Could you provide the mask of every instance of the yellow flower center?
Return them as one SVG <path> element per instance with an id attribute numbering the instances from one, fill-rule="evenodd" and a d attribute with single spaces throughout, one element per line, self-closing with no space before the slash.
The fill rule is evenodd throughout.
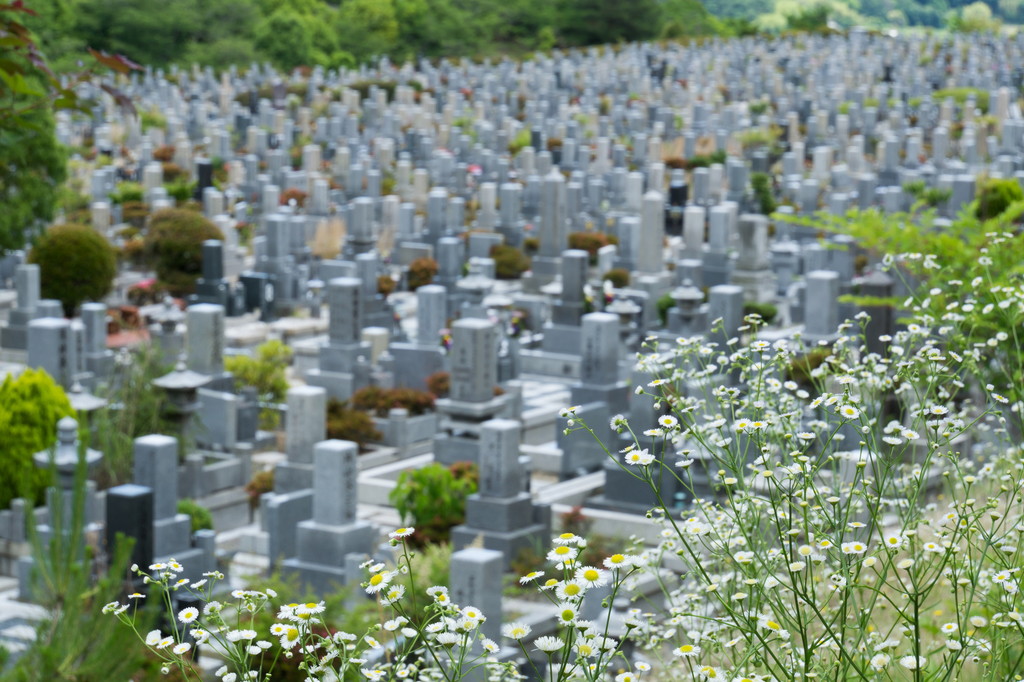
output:
<path id="1" fill-rule="evenodd" d="M 583 576 L 586 580 L 591 581 L 596 581 L 599 577 L 599 573 L 593 569 L 589 569 L 584 572 Z"/>
<path id="2" fill-rule="evenodd" d="M 693 646 L 691 645 L 683 645 L 678 649 L 682 653 L 689 653 L 693 651 Z"/>
<path id="3" fill-rule="evenodd" d="M 566 585 L 564 592 L 570 596 L 577 596 L 580 592 L 580 587 L 573 583 Z"/>
<path id="4" fill-rule="evenodd" d="M 610 559 L 612 563 L 616 564 L 621 563 L 624 561 L 624 556 L 621 554 L 614 554 Z"/>
<path id="5" fill-rule="evenodd" d="M 555 548 L 555 553 L 559 555 L 564 555 L 569 553 L 570 549 L 564 546 L 560 546 Z"/>
<path id="6" fill-rule="evenodd" d="M 379 585 L 383 582 L 384 578 L 382 574 L 376 574 L 371 577 L 369 581 L 370 585 L 375 586 Z"/>

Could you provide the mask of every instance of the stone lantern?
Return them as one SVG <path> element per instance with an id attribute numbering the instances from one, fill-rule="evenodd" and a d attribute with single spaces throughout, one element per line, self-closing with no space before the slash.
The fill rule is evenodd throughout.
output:
<path id="1" fill-rule="evenodd" d="M 166 416 L 177 423 L 179 429 L 178 433 L 183 437 L 187 432 L 191 418 L 198 406 L 197 396 L 198 389 L 212 381 L 212 377 L 186 369 L 184 359 L 180 359 L 173 370 L 167 374 L 153 380 L 152 384 L 166 393 L 170 402 L 165 411 Z"/>

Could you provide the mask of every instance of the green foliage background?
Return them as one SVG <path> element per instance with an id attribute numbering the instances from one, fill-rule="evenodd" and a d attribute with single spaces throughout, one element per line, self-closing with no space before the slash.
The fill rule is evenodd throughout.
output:
<path id="1" fill-rule="evenodd" d="M 768 31 L 821 29 L 829 22 L 842 26 L 914 25 L 984 31 L 987 21 L 1021 22 L 1021 0 L 797 0 L 633 0 L 273 0 L 177 0 L 171 4 L 157 0 L 39 0 L 33 4 L 41 16 L 28 24 L 36 30 L 50 58 L 60 65 L 73 65 L 85 46 L 125 55 L 138 62 L 154 66 L 197 63 L 219 67 L 265 60 L 285 69 L 311 65 L 349 66 L 377 55 L 390 55 L 394 60 L 448 56 L 491 56 L 573 46 L 660 38 L 676 39 L 712 35 L 745 35 L 755 26 Z"/>

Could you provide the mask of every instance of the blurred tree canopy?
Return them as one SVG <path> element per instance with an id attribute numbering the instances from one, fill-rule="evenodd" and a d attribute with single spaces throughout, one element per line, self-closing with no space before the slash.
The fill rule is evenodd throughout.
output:
<path id="1" fill-rule="evenodd" d="M 754 31 L 820 30 L 829 25 L 846 26 L 861 24 L 871 27 L 918 25 L 978 31 L 1021 19 L 1022 0 L 742 0 L 472 0 L 174 0 L 32 0 L 41 18 L 29 21 L 53 64 L 71 65 L 86 46 L 123 55 L 150 66 L 196 63 L 218 67 L 268 61 L 283 69 L 322 64 L 331 67 L 354 64 L 385 54 L 397 61 L 420 57 L 521 55 L 536 50 L 659 38 L 684 39 L 715 35 L 746 35 Z"/>
<path id="2" fill-rule="evenodd" d="M 40 22 L 36 32 L 50 59 L 60 65 L 70 65 L 85 46 L 126 56 L 137 62 L 155 66 L 196 62 L 221 67 L 232 64 L 243 66 L 255 61 L 268 61 L 283 69 L 320 64 L 331 66 L 350 64 L 386 54 L 397 60 L 423 57 L 516 55 L 539 49 L 658 38 L 666 24 L 685 25 L 686 13 L 709 16 L 699 0 L 636 0 L 626 3 L 619 0 L 179 0 L 169 3 L 159 0 L 38 0 L 40 14 L 54 18 L 52 23 Z M 698 20 L 685 35 L 720 33 L 725 25 Z"/>

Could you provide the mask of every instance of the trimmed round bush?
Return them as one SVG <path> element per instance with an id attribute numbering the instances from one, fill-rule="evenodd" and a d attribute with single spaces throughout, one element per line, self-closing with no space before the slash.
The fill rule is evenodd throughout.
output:
<path id="1" fill-rule="evenodd" d="M 160 284 L 172 295 L 180 297 L 194 292 L 196 279 L 201 275 L 202 257 L 202 242 L 212 239 L 223 240 L 224 236 L 214 224 L 199 213 L 181 209 L 166 209 L 153 214 L 145 240 L 145 255 L 155 271 Z"/>
<path id="2" fill-rule="evenodd" d="M 116 252 L 104 236 L 87 225 L 65 224 L 52 227 L 39 239 L 29 255 L 28 262 L 38 264 L 40 268 L 41 292 L 44 298 L 61 300 L 66 316 L 71 317 L 81 302 L 101 299 L 109 293 L 116 274 L 117 262 Z"/>

